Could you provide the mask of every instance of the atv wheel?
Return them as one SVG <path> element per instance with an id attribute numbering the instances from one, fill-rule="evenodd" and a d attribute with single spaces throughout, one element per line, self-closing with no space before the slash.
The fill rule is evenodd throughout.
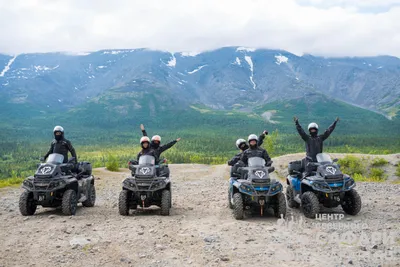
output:
<path id="1" fill-rule="evenodd" d="M 291 208 L 297 208 L 301 205 L 299 203 L 294 200 L 294 193 L 293 189 L 289 184 L 288 187 L 286 189 L 286 195 L 288 206 Z"/>
<path id="2" fill-rule="evenodd" d="M 19 203 L 19 207 L 20 213 L 24 216 L 30 216 L 34 214 L 36 210 L 37 206 L 37 205 L 34 199 L 33 198 L 33 193 L 26 191 L 24 191 L 20 196 Z"/>
<path id="3" fill-rule="evenodd" d="M 244 218 L 244 214 L 243 199 L 241 193 L 235 193 L 233 196 L 233 214 L 236 220 L 241 220 Z"/>
<path id="4" fill-rule="evenodd" d="M 274 213 L 275 217 L 280 218 L 281 218 L 281 215 L 283 216 L 282 218 L 285 218 L 286 216 L 286 200 L 285 195 L 281 192 L 275 196 L 276 198 L 276 202 L 277 202 L 275 207 L 274 208 Z"/>
<path id="5" fill-rule="evenodd" d="M 171 201 L 171 194 L 169 190 L 164 190 L 162 191 L 161 206 L 161 210 L 160 214 L 163 216 L 167 216 L 170 215 Z"/>
<path id="6" fill-rule="evenodd" d="M 343 209 L 346 213 L 350 215 L 354 215 L 358 214 L 361 209 L 361 205 L 362 205 L 361 199 L 359 195 L 356 190 L 351 189 L 351 190 L 346 192 L 344 197 L 343 200 L 343 204 L 341 205 Z"/>
<path id="7" fill-rule="evenodd" d="M 232 204 L 231 197 L 231 193 L 228 189 L 228 205 L 230 209 L 233 209 L 234 207 Z"/>
<path id="8" fill-rule="evenodd" d="M 63 196 L 62 199 L 62 211 L 64 215 L 75 215 L 77 207 L 77 198 L 75 190 L 69 189 L 65 191 Z"/>
<path id="9" fill-rule="evenodd" d="M 95 204 L 96 196 L 96 192 L 95 188 L 93 184 L 91 184 L 89 190 L 87 198 L 83 203 L 82 201 L 82 205 L 86 207 L 93 207 Z"/>
<path id="10" fill-rule="evenodd" d="M 301 198 L 301 204 L 304 215 L 308 218 L 315 219 L 316 214 L 319 212 L 319 202 L 317 197 L 313 192 L 309 191 L 303 194 Z"/>
<path id="11" fill-rule="evenodd" d="M 118 202 L 119 211 L 120 215 L 126 216 L 129 215 L 129 200 L 130 192 L 127 190 L 122 190 L 119 195 L 119 204 Z"/>

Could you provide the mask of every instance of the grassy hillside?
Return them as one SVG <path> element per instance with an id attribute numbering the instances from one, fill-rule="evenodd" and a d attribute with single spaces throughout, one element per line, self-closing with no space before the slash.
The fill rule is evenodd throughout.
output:
<path id="1" fill-rule="evenodd" d="M 128 159 L 135 157 L 139 150 L 138 141 L 141 135 L 139 124 L 144 123 L 150 135 L 159 133 L 165 142 L 181 137 L 182 141 L 164 155 L 172 162 L 179 163 L 193 162 L 198 163 L 217 164 L 224 163 L 237 152 L 234 143 L 237 138 L 245 138 L 251 133 L 259 134 L 265 129 L 275 133 L 268 137 L 265 146 L 273 156 L 304 151 L 304 143 L 296 132 L 293 121 L 293 116 L 298 116 L 303 128 L 311 121 L 317 122 L 322 130 L 328 127 L 338 115 L 341 119 L 334 132 L 324 145 L 327 152 L 351 152 L 385 154 L 400 152 L 400 124 L 398 119 L 388 120 L 384 116 L 318 95 L 309 96 L 292 101 L 269 103 L 250 112 L 241 112 L 242 106 L 233 111 L 214 110 L 204 106 L 181 107 L 173 98 L 165 98 L 161 95 L 154 96 L 144 92 L 133 95 L 119 91 L 104 95 L 74 109 L 62 113 L 40 112 L 25 109 L 15 112 L 15 106 L 2 107 L 2 112 L 8 116 L 1 121 L 0 142 L 0 178 L 26 176 L 34 169 L 39 157 L 44 155 L 51 143 L 53 125 L 62 125 L 66 130 L 66 137 L 72 141 L 77 150 L 80 159 L 90 161 L 96 166 L 104 166 L 110 156 L 114 156 L 121 167 L 125 166 Z"/>

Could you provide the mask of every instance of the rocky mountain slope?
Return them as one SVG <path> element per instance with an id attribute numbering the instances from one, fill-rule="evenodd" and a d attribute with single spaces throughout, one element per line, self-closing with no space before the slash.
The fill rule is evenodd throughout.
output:
<path id="1" fill-rule="evenodd" d="M 65 53 L 25 54 L 14 56 L 0 55 L 0 103 L 17 109 L 27 105 L 43 111 L 50 110 L 67 110 L 106 94 L 118 92 L 128 92 L 136 99 L 135 106 L 145 93 L 158 96 L 166 101 L 162 104 L 168 108 L 178 105 L 202 104 L 214 109 L 247 109 L 260 105 L 277 101 L 284 101 L 301 97 L 310 93 L 319 93 L 361 107 L 383 113 L 393 117 L 399 109 L 400 101 L 400 59 L 394 57 L 384 56 L 365 58 L 325 58 L 308 55 L 298 56 L 284 51 L 235 47 L 228 47 L 201 53 L 173 53 L 143 49 L 121 50 L 107 50 L 73 55 Z"/>

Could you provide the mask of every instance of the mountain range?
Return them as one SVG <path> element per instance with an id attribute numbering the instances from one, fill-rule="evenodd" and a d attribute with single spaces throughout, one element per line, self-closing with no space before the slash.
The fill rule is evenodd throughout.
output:
<path id="1" fill-rule="evenodd" d="M 298 56 L 285 51 L 239 47 L 227 47 L 200 53 L 184 52 L 174 53 L 144 49 L 105 50 L 80 54 L 62 53 L 24 54 L 14 56 L 0 55 L 0 125 L 11 132 L 15 129 L 36 129 L 54 124 L 66 123 L 108 128 L 112 125 L 136 123 L 144 118 L 158 127 L 179 127 L 179 123 L 187 128 L 195 127 L 213 120 L 215 125 L 226 124 L 244 125 L 243 119 L 256 119 L 253 124 L 270 123 L 278 126 L 285 124 L 295 114 L 303 114 L 306 119 L 316 118 L 328 122 L 338 115 L 348 117 L 349 126 L 353 132 L 359 131 L 352 126 L 367 118 L 375 122 L 374 129 L 385 127 L 398 132 L 398 113 L 400 106 L 400 58 L 383 56 L 360 58 L 327 58 L 308 55 Z"/>

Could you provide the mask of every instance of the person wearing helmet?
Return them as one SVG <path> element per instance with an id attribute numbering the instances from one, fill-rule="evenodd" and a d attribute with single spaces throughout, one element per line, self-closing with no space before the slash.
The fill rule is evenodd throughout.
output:
<path id="1" fill-rule="evenodd" d="M 68 163 L 68 153 L 69 151 L 74 159 L 75 157 L 75 164 L 77 161 L 77 156 L 74 148 L 69 140 L 65 139 L 64 135 L 64 131 L 63 127 L 59 126 L 55 126 L 54 130 L 53 128 L 54 139 L 51 143 L 50 148 L 43 158 L 40 159 L 45 160 L 49 155 L 53 153 L 57 153 L 63 155 L 64 157 L 64 163 Z"/>
<path id="2" fill-rule="evenodd" d="M 323 152 L 323 143 L 331 134 L 334 130 L 339 119 L 337 116 L 336 120 L 325 130 L 324 134 L 318 135 L 319 127 L 317 123 L 313 122 L 308 125 L 308 129 L 309 135 L 304 131 L 299 122 L 297 117 L 294 117 L 294 121 L 298 132 L 301 137 L 305 142 L 306 150 L 306 157 L 303 161 L 303 165 L 306 170 L 305 177 L 312 171 L 312 167 L 308 167 L 308 162 L 316 162 L 316 155 Z"/>
<path id="3" fill-rule="evenodd" d="M 266 150 L 258 146 L 258 139 L 257 135 L 253 134 L 249 135 L 248 140 L 249 148 L 241 154 L 240 162 L 241 160 L 247 167 L 248 163 L 248 159 L 254 157 L 260 157 L 264 159 L 268 167 L 271 163 L 271 159 Z"/>
<path id="4" fill-rule="evenodd" d="M 181 140 L 181 138 L 177 138 L 177 139 L 170 142 L 164 145 L 161 145 L 161 137 L 158 135 L 154 135 L 151 139 L 150 147 L 153 149 L 154 149 L 156 156 L 156 162 L 159 162 L 159 160 L 161 153 L 162 153 L 169 149 L 174 145 Z M 140 125 L 144 137 L 146 137 L 148 136 L 143 124 Z"/>
<path id="5" fill-rule="evenodd" d="M 142 150 L 138 153 L 137 158 L 138 161 L 140 157 L 146 155 L 152 156 L 156 158 L 156 154 L 153 148 L 152 149 L 150 145 L 150 141 L 149 137 L 145 136 L 143 136 L 140 140 L 140 144 L 142 148 Z"/>
<path id="6" fill-rule="evenodd" d="M 236 142 L 236 147 L 240 150 L 232 159 L 228 161 L 228 165 L 230 166 L 234 166 L 240 159 L 243 152 L 249 148 L 249 147 L 244 139 L 238 139 Z M 266 135 L 268 135 L 268 131 L 266 130 L 264 130 L 262 134 L 258 137 L 258 146 L 260 146 L 262 145 Z"/>

